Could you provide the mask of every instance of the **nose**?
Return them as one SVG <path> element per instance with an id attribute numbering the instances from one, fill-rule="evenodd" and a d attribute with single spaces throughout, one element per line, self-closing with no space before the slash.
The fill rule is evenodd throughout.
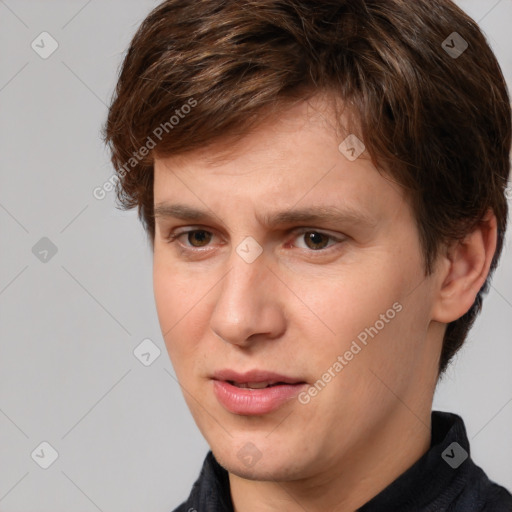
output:
<path id="1" fill-rule="evenodd" d="M 226 342 L 243 347 L 247 347 L 259 341 L 277 338 L 282 334 L 285 328 L 285 318 L 282 305 L 277 292 L 280 282 L 273 272 L 267 265 L 264 251 L 254 262 L 247 263 L 234 250 L 229 262 L 230 269 L 217 288 L 218 297 L 210 321 L 212 331 Z"/>

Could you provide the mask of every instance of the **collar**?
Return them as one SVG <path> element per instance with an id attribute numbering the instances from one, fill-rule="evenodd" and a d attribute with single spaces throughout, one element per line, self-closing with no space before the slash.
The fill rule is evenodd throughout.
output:
<path id="1" fill-rule="evenodd" d="M 450 413 L 433 411 L 431 415 L 431 442 L 430 449 L 414 464 L 387 487 L 362 507 L 358 512 L 380 512 L 384 510 L 392 510 L 396 512 L 410 512 L 420 510 L 445 510 L 448 505 L 454 502 L 463 490 L 470 474 L 475 466 L 469 457 L 470 448 L 464 423 L 460 416 Z"/>

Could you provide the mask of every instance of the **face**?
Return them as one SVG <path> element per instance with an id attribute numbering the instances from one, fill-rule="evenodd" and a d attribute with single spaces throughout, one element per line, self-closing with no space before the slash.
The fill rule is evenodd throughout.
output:
<path id="1" fill-rule="evenodd" d="M 190 411 L 218 461 L 233 474 L 251 479 L 299 479 L 327 472 L 344 461 L 355 461 L 392 422 L 417 421 L 403 403 L 412 404 L 415 415 L 430 411 L 429 395 L 435 380 L 439 341 L 431 321 L 435 277 L 425 277 L 418 233 L 412 211 L 400 187 L 378 172 L 365 152 L 356 160 L 342 143 L 348 134 L 337 135 L 326 100 L 317 97 L 292 108 L 250 133 L 235 147 L 212 146 L 194 154 L 155 160 L 154 190 L 156 225 L 154 249 L 154 290 L 159 320 L 166 346 Z M 245 382 L 289 382 L 261 389 L 242 389 L 227 381 Z"/>

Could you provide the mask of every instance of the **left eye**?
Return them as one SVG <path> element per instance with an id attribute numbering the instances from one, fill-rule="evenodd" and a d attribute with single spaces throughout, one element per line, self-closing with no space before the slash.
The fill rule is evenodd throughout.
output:
<path id="1" fill-rule="evenodd" d="M 336 242 L 338 240 L 331 236 L 322 232 L 311 230 L 297 234 L 297 238 L 304 239 L 305 243 L 307 249 L 320 250 L 326 248 L 328 245 L 329 240 Z"/>

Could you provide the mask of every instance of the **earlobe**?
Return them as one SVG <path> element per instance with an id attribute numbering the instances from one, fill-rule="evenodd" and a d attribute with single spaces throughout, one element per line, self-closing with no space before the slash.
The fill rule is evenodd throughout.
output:
<path id="1" fill-rule="evenodd" d="M 463 240 L 454 242 L 446 248 L 445 253 L 442 257 L 443 261 L 438 267 L 439 277 L 439 286 L 437 290 L 437 297 L 433 307 L 432 320 L 444 323 L 449 323 L 456 320 L 465 314 L 473 304 L 478 293 L 487 278 L 492 260 L 496 249 L 497 239 L 497 219 L 490 209 L 485 216 Z"/>

